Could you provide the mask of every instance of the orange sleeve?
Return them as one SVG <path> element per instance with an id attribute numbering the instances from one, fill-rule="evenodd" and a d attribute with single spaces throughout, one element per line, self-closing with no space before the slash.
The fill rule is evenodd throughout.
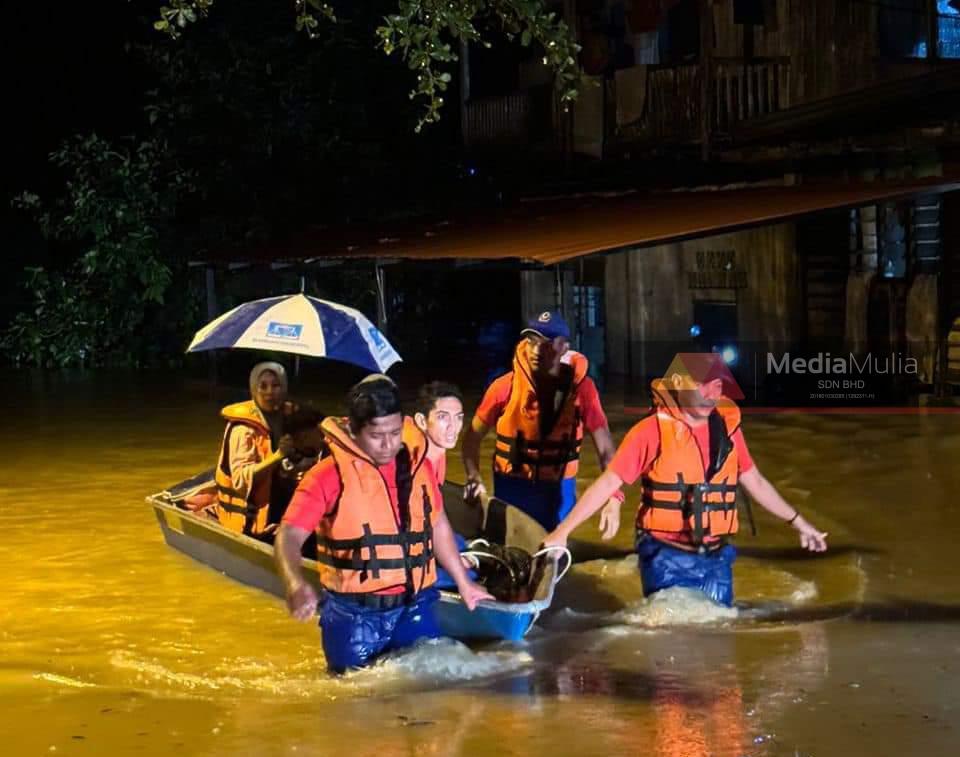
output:
<path id="1" fill-rule="evenodd" d="M 598 391 L 595 384 L 591 378 L 587 377 L 580 384 L 577 390 L 581 405 L 585 429 L 591 433 L 608 426 L 608 421 L 601 404 Z"/>
<path id="2" fill-rule="evenodd" d="M 443 499 L 442 494 L 435 470 L 430 460 L 424 460 L 425 471 L 430 481 L 431 487 L 431 491 L 429 492 L 431 504 L 434 510 L 439 513 L 443 511 Z"/>
<path id="3" fill-rule="evenodd" d="M 284 515 L 283 522 L 308 531 L 313 531 L 323 518 L 333 510 L 342 490 L 342 484 L 333 457 L 329 457 L 322 460 L 307 472 L 298 486 Z"/>
<path id="4" fill-rule="evenodd" d="M 487 389 L 474 415 L 485 425 L 489 427 L 495 426 L 509 399 L 514 373 L 510 372 L 494 380 Z"/>
<path id="5" fill-rule="evenodd" d="M 633 426 L 622 441 L 608 467 L 626 484 L 633 484 L 639 477 L 650 469 L 659 451 L 659 430 L 656 416 L 652 415 L 643 419 Z"/>
<path id="6" fill-rule="evenodd" d="M 738 428 L 733 435 L 732 439 L 737 453 L 738 465 L 738 472 L 743 473 L 752 469 L 755 465 L 748 448 L 742 432 L 742 429 Z"/>

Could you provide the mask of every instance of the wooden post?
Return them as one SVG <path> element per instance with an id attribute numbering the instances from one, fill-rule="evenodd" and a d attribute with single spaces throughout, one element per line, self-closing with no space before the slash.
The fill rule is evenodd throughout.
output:
<path id="1" fill-rule="evenodd" d="M 469 143 L 467 109 L 470 98 L 470 72 L 469 43 L 461 40 L 460 47 L 460 104 L 461 126 L 461 142 L 467 147 Z"/>

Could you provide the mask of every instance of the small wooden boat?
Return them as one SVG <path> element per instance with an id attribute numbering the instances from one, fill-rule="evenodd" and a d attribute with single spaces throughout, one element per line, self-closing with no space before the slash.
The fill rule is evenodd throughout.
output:
<path id="1" fill-rule="evenodd" d="M 200 491 L 209 490 L 213 483 L 212 469 L 147 498 L 154 510 L 167 544 L 200 562 L 244 584 L 258 588 L 280 597 L 284 597 L 284 586 L 275 568 L 273 545 L 226 530 L 212 516 L 191 510 L 186 504 L 187 498 Z M 437 619 L 444 634 L 459 639 L 501 639 L 517 641 L 525 636 L 542 612 L 550 606 L 559 575 L 555 559 L 543 556 L 538 564 L 528 602 L 484 601 L 471 613 L 456 592 L 441 589 L 441 598 L 437 605 Z M 515 507 L 494 498 L 482 507 L 467 506 L 463 501 L 462 486 L 447 483 L 443 490 L 445 510 L 455 530 L 467 540 L 482 538 L 494 544 L 519 547 L 532 554 L 537 551 L 546 533 L 537 522 Z M 304 574 L 319 592 L 320 588 L 316 562 L 303 558 Z"/>

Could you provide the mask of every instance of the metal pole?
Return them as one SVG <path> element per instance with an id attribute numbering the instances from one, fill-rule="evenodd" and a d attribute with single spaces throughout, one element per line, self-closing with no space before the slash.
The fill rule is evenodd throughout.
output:
<path id="1" fill-rule="evenodd" d="M 374 266 L 377 300 L 377 325 L 379 330 L 383 331 L 387 328 L 388 322 L 385 293 L 385 273 L 379 261 L 375 261 Z"/>
<path id="2" fill-rule="evenodd" d="M 216 292 L 215 268 L 209 264 L 205 269 L 205 276 L 207 315 L 207 323 L 212 321 L 218 316 L 218 306 Z M 212 349 L 209 353 L 208 378 L 214 388 L 217 384 L 218 378 L 217 368 L 216 352 Z"/>
<path id="3" fill-rule="evenodd" d="M 297 378 L 299 377 L 300 369 L 300 355 L 296 355 L 294 361 L 294 377 Z M 300 278 L 300 292 L 302 295 L 305 291 L 305 275 L 301 273 Z"/>

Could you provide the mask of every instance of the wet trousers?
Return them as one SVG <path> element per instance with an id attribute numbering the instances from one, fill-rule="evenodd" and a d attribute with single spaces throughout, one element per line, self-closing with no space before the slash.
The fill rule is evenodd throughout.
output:
<path id="1" fill-rule="evenodd" d="M 736 558 L 736 549 L 728 543 L 712 552 L 692 552 L 672 547 L 639 531 L 636 543 L 640 571 L 644 594 L 648 596 L 660 590 L 676 586 L 697 589 L 714 601 L 725 606 L 733 606 L 733 587 L 732 566 Z"/>
<path id="2" fill-rule="evenodd" d="M 432 586 L 417 593 L 410 604 L 388 605 L 399 600 L 393 596 L 363 599 L 326 591 L 320 603 L 320 627 L 322 634 L 322 644 L 329 670 L 335 673 L 344 673 L 347 669 L 367 666 L 384 653 L 410 646 L 420 639 L 437 637 L 441 635 L 434 616 L 434 605 L 439 597 L 438 591 Z M 387 607 L 366 606 L 382 601 Z"/>

